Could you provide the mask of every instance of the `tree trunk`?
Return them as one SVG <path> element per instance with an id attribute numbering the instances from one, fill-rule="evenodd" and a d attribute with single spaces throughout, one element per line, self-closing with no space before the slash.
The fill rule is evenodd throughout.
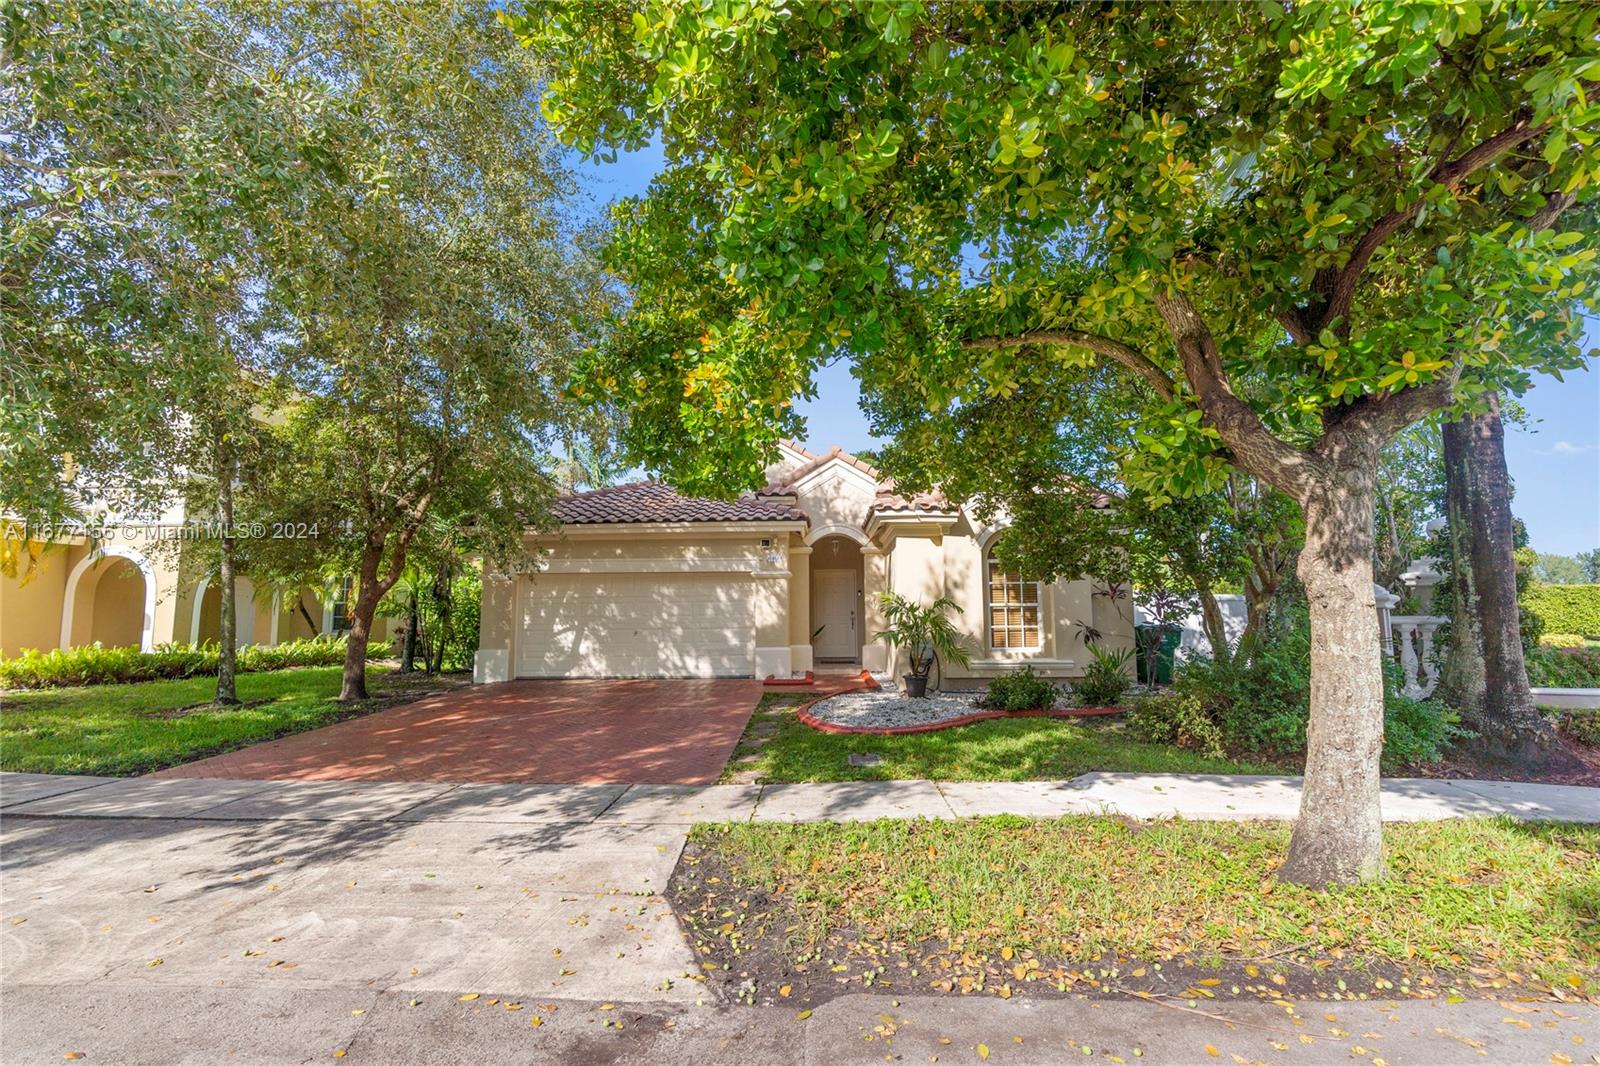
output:
<path id="1" fill-rule="evenodd" d="M 1472 750 L 1487 761 L 1524 771 L 1572 761 L 1552 726 L 1537 710 L 1528 682 L 1521 637 L 1510 503 L 1511 487 L 1504 452 L 1504 434 L 1498 395 L 1490 395 L 1488 412 L 1444 425 L 1444 450 L 1456 593 L 1448 670 L 1449 694 L 1465 725 L 1477 734 Z"/>
<path id="2" fill-rule="evenodd" d="M 355 602 L 349 609 L 350 626 L 347 636 L 347 652 L 343 667 L 340 702 L 350 702 L 368 699 L 365 677 L 366 657 L 375 611 L 385 589 L 379 587 L 377 574 L 383 552 L 383 541 L 369 538 L 364 548 L 360 563 Z"/>
<path id="3" fill-rule="evenodd" d="M 218 580 L 219 602 L 219 642 L 218 671 L 215 702 L 220 705 L 234 705 L 239 703 L 236 688 L 236 625 L 235 552 L 233 492 L 234 466 L 229 446 L 224 436 L 219 434 L 217 445 L 217 495 L 221 534 Z"/>
<path id="4" fill-rule="evenodd" d="M 1442 668 L 1438 696 L 1450 705 L 1462 711 L 1465 716 L 1481 716 L 1487 689 L 1475 569 L 1471 564 L 1476 536 L 1472 503 L 1472 476 L 1468 466 L 1470 459 L 1469 431 L 1463 422 L 1448 422 L 1443 425 L 1442 452 L 1446 478 L 1446 507 L 1450 557 L 1451 620 L 1448 649 Z"/>
<path id="5" fill-rule="evenodd" d="M 1209 584 L 1197 582 L 1198 598 L 1200 602 L 1202 622 L 1211 648 L 1214 661 L 1226 664 L 1233 657 L 1227 636 L 1225 621 L 1218 601 Z"/>
<path id="6" fill-rule="evenodd" d="M 413 672 L 416 654 L 419 619 L 419 608 L 417 591 L 414 584 L 410 592 L 406 631 L 404 637 L 400 671 L 404 673 Z"/>
<path id="7" fill-rule="evenodd" d="M 1297 568 L 1309 601 L 1311 632 L 1311 704 L 1302 800 L 1286 860 L 1277 876 L 1282 880 L 1319 887 L 1369 881 L 1381 876 L 1380 760 L 1383 734 L 1384 694 L 1372 566 L 1376 446 L 1351 448 L 1353 453 L 1336 459 L 1330 472 L 1315 483 L 1301 502 L 1306 520 L 1306 541 Z"/>

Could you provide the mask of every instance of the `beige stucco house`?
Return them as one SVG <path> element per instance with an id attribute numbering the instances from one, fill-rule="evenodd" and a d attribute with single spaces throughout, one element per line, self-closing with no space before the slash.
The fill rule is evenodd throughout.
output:
<path id="1" fill-rule="evenodd" d="M 162 644 L 216 641 L 220 630 L 220 590 L 183 541 L 160 543 L 188 527 L 181 507 L 175 507 L 152 521 L 99 518 L 91 535 L 63 531 L 42 545 L 35 544 L 14 575 L 0 574 L 0 656 L 13 657 L 28 649 L 46 651 L 101 643 L 105 647 L 136 646 L 148 651 Z M 288 592 L 259 588 L 246 576 L 236 579 L 237 643 L 274 645 L 287 640 L 336 633 L 343 630 L 346 587 Z M 386 639 L 386 625 L 379 619 L 374 639 Z"/>
<path id="2" fill-rule="evenodd" d="M 1080 676 L 1088 659 L 1079 622 L 1099 630 L 1104 646 L 1132 647 L 1133 623 L 1127 600 L 1107 597 L 1102 583 L 1086 580 L 1039 583 L 998 566 L 990 551 L 1002 527 L 984 525 L 937 494 L 904 496 L 866 463 L 836 448 L 820 456 L 786 441 L 762 491 L 728 502 L 685 497 L 656 482 L 640 482 L 563 497 L 556 506 L 559 533 L 531 537 L 543 555 L 536 569 L 517 575 L 486 575 L 475 681 L 493 682 L 522 677 L 779 677 L 833 667 L 902 672 L 904 659 L 874 636 L 884 626 L 876 604 L 881 591 L 892 590 L 922 603 L 947 595 L 963 608 L 954 618 L 973 660 L 967 669 L 946 666 L 938 683 L 967 688 L 1026 664 L 1050 678 Z"/>

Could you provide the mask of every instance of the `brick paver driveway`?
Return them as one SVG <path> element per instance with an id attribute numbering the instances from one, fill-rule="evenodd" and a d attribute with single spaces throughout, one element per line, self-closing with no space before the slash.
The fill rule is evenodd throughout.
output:
<path id="1" fill-rule="evenodd" d="M 515 681 L 457 691 L 162 771 L 155 777 L 394 781 L 705 784 L 716 782 L 761 695 L 761 682 L 739 680 Z"/>

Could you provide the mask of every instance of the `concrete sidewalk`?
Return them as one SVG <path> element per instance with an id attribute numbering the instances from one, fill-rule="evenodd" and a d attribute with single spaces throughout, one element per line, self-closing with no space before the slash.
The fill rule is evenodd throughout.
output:
<path id="1" fill-rule="evenodd" d="M 0 808 L 8 815 L 114 818 L 176 818 L 233 821 L 275 820 L 363 822 L 681 826 L 703 821 L 783 822 L 891 818 L 952 818 L 1006 814 L 1037 817 L 1103 813 L 1143 819 L 1179 816 L 1195 820 L 1292 820 L 1299 809 L 1299 777 L 1093 773 L 1066 781 L 984 782 L 886 781 L 843 783 L 702 786 L 262 781 L 198 779 L 116 779 L 0 773 Z M 1489 781 L 1396 778 L 1384 781 L 1382 804 L 1385 821 L 1419 821 L 1500 815 L 1539 821 L 1600 822 L 1600 788 Z"/>

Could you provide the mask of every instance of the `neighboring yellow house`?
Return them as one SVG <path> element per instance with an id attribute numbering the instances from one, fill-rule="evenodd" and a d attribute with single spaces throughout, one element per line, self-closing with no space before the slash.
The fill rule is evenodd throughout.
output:
<path id="1" fill-rule="evenodd" d="M 0 656 L 14 657 L 26 649 L 48 650 L 99 644 L 109 647 L 137 646 L 146 651 L 162 644 L 216 641 L 220 630 L 220 591 L 212 576 L 201 572 L 187 546 L 154 548 L 151 541 L 161 531 L 183 526 L 182 508 L 171 510 L 154 522 L 105 522 L 96 541 L 84 535 L 64 535 L 46 544 L 31 568 L 24 562 L 16 576 L 0 575 Z M 342 631 L 346 586 L 318 594 L 306 589 L 297 594 L 259 590 L 247 576 L 236 579 L 238 645 L 273 643 Z M 388 639 L 387 619 L 376 621 L 374 640 Z"/>
<path id="2" fill-rule="evenodd" d="M 1089 580 L 1037 582 L 998 566 L 990 552 L 1003 526 L 986 527 L 936 493 L 905 497 L 869 465 L 837 448 L 821 456 L 784 441 L 780 459 L 767 472 L 769 487 L 730 503 L 681 496 L 662 483 L 642 482 L 563 497 L 555 505 L 561 533 L 529 539 L 546 553 L 534 573 L 486 577 L 474 680 L 487 683 L 519 677 L 781 677 L 830 666 L 902 672 L 876 634 L 883 626 L 877 598 L 887 588 L 923 604 L 947 595 L 964 609 L 954 620 L 973 659 L 969 668 L 944 667 L 945 687 L 972 686 L 1026 664 L 1048 678 L 1079 677 L 1089 661 L 1080 622 L 1101 632 L 1103 647 L 1133 647 L 1133 613 L 1127 600 L 1106 596 L 1104 583 Z"/>

